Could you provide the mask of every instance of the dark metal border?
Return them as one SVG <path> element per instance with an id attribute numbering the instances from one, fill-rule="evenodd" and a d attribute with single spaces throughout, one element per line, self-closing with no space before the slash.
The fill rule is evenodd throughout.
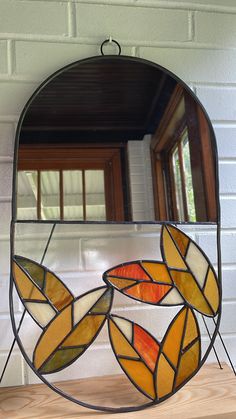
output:
<path id="1" fill-rule="evenodd" d="M 145 222 L 114 222 L 110 223 L 104 222 L 85 222 L 72 221 L 62 222 L 53 220 L 43 221 L 43 223 L 64 224 L 113 224 L 117 225 L 128 224 L 138 225 L 140 224 L 161 225 L 165 224 L 182 225 L 215 225 L 217 229 L 216 233 L 217 239 L 217 251 L 218 275 L 220 298 L 220 304 L 219 313 L 215 322 L 215 329 L 209 346 L 196 371 L 170 395 L 172 395 L 180 389 L 195 375 L 204 363 L 208 356 L 212 348 L 219 329 L 221 315 L 222 287 L 221 246 L 221 237 L 220 233 L 221 225 L 220 211 L 219 190 L 219 180 L 218 157 L 216 140 L 213 128 L 209 116 L 197 97 L 187 85 L 183 81 L 170 71 L 159 65 L 150 61 L 134 57 L 111 55 L 106 56 L 97 56 L 78 61 L 72 64 L 66 66 L 57 71 L 46 79 L 36 90 L 30 98 L 22 111 L 18 124 L 15 139 L 14 161 L 13 168 L 12 195 L 12 217 L 10 233 L 11 259 L 14 255 L 15 226 L 17 222 L 16 215 L 16 180 L 19 140 L 20 132 L 24 118 L 29 107 L 36 96 L 50 81 L 68 69 L 74 67 L 87 61 L 106 60 L 112 59 L 121 60 L 128 60 L 134 62 L 141 62 L 145 64 L 156 68 L 164 72 L 181 84 L 184 88 L 194 99 L 201 108 L 208 123 L 210 132 L 214 159 L 214 166 L 216 178 L 215 189 L 217 212 L 217 222 L 194 223 L 186 222 Z M 155 401 L 138 406 L 117 408 L 97 406 L 86 403 L 78 400 L 65 393 L 60 389 L 47 381 L 43 376 L 36 371 L 31 361 L 25 351 L 22 343 L 17 331 L 14 314 L 14 308 L 12 295 L 14 286 L 12 272 L 12 265 L 11 263 L 10 274 L 9 300 L 10 310 L 10 314 L 14 335 L 23 356 L 27 363 L 38 377 L 50 388 L 63 397 L 82 406 L 95 410 L 110 412 L 126 412 L 137 411 L 155 404 L 160 403 Z M 42 223 L 42 221 L 25 220 L 19 222 L 28 223 Z M 160 400 L 163 401 L 170 397 L 169 395 Z"/>

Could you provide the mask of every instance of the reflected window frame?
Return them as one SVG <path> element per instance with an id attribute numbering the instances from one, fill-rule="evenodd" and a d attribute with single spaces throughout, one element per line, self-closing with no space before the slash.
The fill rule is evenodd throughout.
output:
<path id="1" fill-rule="evenodd" d="M 90 144 L 68 144 L 66 147 L 59 144 L 33 146 L 26 144 L 22 145 L 19 149 L 18 162 L 18 171 L 37 171 L 38 175 L 37 188 L 37 220 L 42 220 L 41 205 L 41 190 L 40 173 L 44 171 L 59 171 L 60 205 L 60 220 L 64 220 L 64 213 L 63 174 L 63 170 L 82 170 L 83 172 L 87 170 L 104 170 L 106 221 L 131 221 L 129 181 L 127 183 L 128 173 L 128 164 L 126 168 L 122 163 L 121 155 L 127 159 L 127 153 L 126 144 L 115 144 L 92 143 Z M 83 221 L 87 221 L 86 216 L 85 193 L 83 193 Z"/>
<path id="2" fill-rule="evenodd" d="M 155 219 L 161 221 L 173 221 L 175 220 L 189 222 L 189 218 L 185 208 L 183 220 L 179 218 L 177 207 L 175 186 L 173 181 L 174 177 L 173 171 L 174 171 L 172 158 L 173 150 L 180 140 L 182 135 L 186 130 L 189 140 L 189 145 L 191 165 L 191 171 L 194 195 L 194 199 L 196 215 L 196 222 L 201 221 L 205 222 L 210 221 L 217 221 L 217 209 L 215 193 L 215 170 L 213 156 L 208 152 L 213 146 L 211 142 L 211 135 L 206 118 L 201 108 L 196 102 L 194 98 L 179 85 L 177 85 L 171 97 L 167 107 L 158 127 L 152 138 L 151 143 L 154 197 L 155 209 Z"/>

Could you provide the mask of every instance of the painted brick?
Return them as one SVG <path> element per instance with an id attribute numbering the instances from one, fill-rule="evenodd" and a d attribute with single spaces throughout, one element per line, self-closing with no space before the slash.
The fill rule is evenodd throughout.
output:
<path id="1" fill-rule="evenodd" d="M 4 196 L 11 197 L 12 189 L 12 171 L 13 165 L 10 163 L 6 163 L 4 162 L 0 164 L 0 179 L 4 180 L 4 182 L 0 182 L 0 196 Z"/>
<path id="2" fill-rule="evenodd" d="M 0 58 L 1 56 L 0 63 L 0 75 L 6 73 L 7 73 L 8 68 L 7 61 L 7 42 L 5 41 L 0 41 Z"/>
<path id="3" fill-rule="evenodd" d="M 20 83 L 0 82 L 0 89 L 1 93 L 0 98 L 0 116 L 11 115 L 16 115 L 20 114 L 23 108 L 27 101 L 36 89 L 37 85 L 32 83 Z"/>
<path id="4" fill-rule="evenodd" d="M 223 127 L 219 127 L 215 126 L 214 129 L 217 141 L 218 152 L 219 158 L 223 157 L 236 158 L 236 127 L 225 126 Z"/>
<path id="5" fill-rule="evenodd" d="M 236 197 L 231 198 L 227 198 L 227 196 L 223 196 L 220 202 L 221 204 L 221 215 L 222 227 L 225 228 L 236 228 Z"/>
<path id="6" fill-rule="evenodd" d="M 12 123 L 8 123 L 0 122 L 0 156 L 13 156 L 14 141 L 15 129 L 14 124 Z"/>
<path id="7" fill-rule="evenodd" d="M 150 60 L 166 68 L 188 83 L 195 82 L 234 82 L 236 81 L 236 52 L 231 50 L 216 50 L 204 49 L 182 48 L 164 48 L 144 47 L 140 47 L 140 57 L 146 59 Z"/>
<path id="8" fill-rule="evenodd" d="M 96 266 L 100 270 L 106 270 L 117 264 L 132 260 L 143 259 L 160 259 L 160 251 L 157 245 L 157 239 L 152 237 L 128 237 L 109 239 L 90 239 L 82 241 L 82 248 L 85 270 L 94 270 Z"/>
<path id="9" fill-rule="evenodd" d="M 73 270 L 78 269 L 79 261 L 79 245 L 78 241 L 71 238 L 62 240 L 55 239 L 51 241 L 50 246 L 47 252 L 46 256 L 44 260 L 44 265 L 51 269 L 55 272 L 59 270 L 69 271 Z M 16 253 L 37 261 L 40 261 L 42 257 L 47 241 L 47 238 L 40 239 L 35 237 L 27 240 L 22 240 L 17 242 L 16 247 Z M 64 254 L 64 249 L 66 249 L 66 257 L 65 259 L 60 256 Z"/>
<path id="10" fill-rule="evenodd" d="M 235 8 L 235 0 L 171 0 L 172 3 L 187 3 L 187 5 L 189 5 L 193 3 L 194 6 L 200 4 L 206 6 L 210 5 L 215 6 L 234 6 Z M 196 7 L 197 9 L 197 6 Z"/>
<path id="11" fill-rule="evenodd" d="M 65 36 L 68 34 L 67 19 L 67 4 L 62 2 L 30 1 L 15 1 L 1 0 L 0 5 L 0 27 L 2 33 L 35 34 L 52 35 L 60 35 Z"/>
<path id="12" fill-rule="evenodd" d="M 186 11 L 155 9 L 137 7 L 129 7 L 109 5 L 81 4 L 77 4 L 77 30 L 79 36 L 94 36 L 104 38 L 111 34 L 116 39 L 120 40 L 125 39 L 139 41 L 139 40 L 152 41 L 170 40 L 183 41 L 188 40 L 188 15 Z"/>
<path id="13" fill-rule="evenodd" d="M 221 236 L 221 240 L 222 258 L 223 264 L 234 263 L 235 263 L 236 236 L 236 234 L 232 232 L 226 233 L 227 232 L 222 232 Z M 215 235 L 211 234 L 203 234 L 199 236 L 199 240 L 198 242 L 201 248 L 205 251 L 209 258 L 211 262 L 212 263 L 216 263 L 216 244 Z"/>
<path id="14" fill-rule="evenodd" d="M 11 357 L 7 368 L 3 379 L 0 385 L 0 387 L 13 386 L 21 385 L 24 384 L 24 374 L 23 365 L 24 363 L 22 355 L 18 352 L 13 352 Z M 0 353 L 0 371 L 2 371 L 4 365 L 6 360 L 7 354 L 7 352 Z M 8 400 L 6 400 L 1 403 L 1 410 L 6 412 L 9 411 L 9 404 Z"/>
<path id="15" fill-rule="evenodd" d="M 212 120 L 216 120 L 235 121 L 236 119 L 236 89 L 231 87 L 197 87 L 197 95 L 202 103 L 205 107 L 209 115 Z"/>
<path id="16" fill-rule="evenodd" d="M 0 220 L 0 235 L 10 234 L 10 229 L 11 211 L 11 203 L 9 202 L 0 202 L 0 215 L 1 213 Z"/>
<path id="17" fill-rule="evenodd" d="M 219 166 L 220 180 L 220 192 L 226 194 L 236 193 L 236 177 L 231 175 L 233 174 L 231 173 L 236 173 L 236 163 L 232 161 L 231 163 L 220 162 Z"/>
<path id="18" fill-rule="evenodd" d="M 222 272 L 222 277 L 223 295 L 223 299 L 226 300 L 232 300 L 232 299 L 236 300 L 236 280 L 235 282 L 236 274 L 236 269 L 234 268 L 224 268 Z"/>
<path id="19" fill-rule="evenodd" d="M 9 310 L 9 288 L 10 276 L 8 273 L 7 275 L 1 274 L 0 287 L 1 302 L 0 309 L 0 313 L 7 313 Z M 14 306 L 16 310 L 16 311 L 20 310 L 20 305 L 18 295 L 14 290 L 13 297 Z"/>
<path id="20" fill-rule="evenodd" d="M 228 46 L 228 45 L 235 46 L 236 44 L 236 15 L 234 14 L 213 13 L 197 12 L 195 18 L 195 39 L 197 42 L 210 43 L 217 45 Z"/>
<path id="21" fill-rule="evenodd" d="M 94 56 L 100 55 L 100 45 L 86 45 L 74 43 L 67 43 L 33 42 L 18 41 L 16 44 L 16 73 L 19 74 L 28 75 L 31 77 L 36 77 L 43 79 L 62 67 L 75 61 Z M 131 56 L 131 47 L 125 47 L 123 53 Z"/>
<path id="22" fill-rule="evenodd" d="M 233 336 L 224 336 L 223 334 L 223 338 L 226 346 L 234 365 L 236 365 L 236 359 L 234 347 L 235 347 L 235 337 Z M 221 362 L 225 362 L 229 364 L 226 354 L 222 345 L 219 339 L 220 338 L 217 338 L 214 344 L 214 346 L 216 350 Z M 217 359 L 216 358 L 213 350 L 212 350 L 209 355 L 207 359 L 207 363 L 217 363 Z M 206 349 L 209 344 L 209 340 L 210 339 L 206 338 L 202 341 L 202 353 L 205 353 Z"/>
<path id="23" fill-rule="evenodd" d="M 0 351 L 7 350 L 10 346 L 14 337 L 13 333 L 9 316 L 2 316 L 0 317 L 1 325 L 1 334 L 0 347 Z"/>

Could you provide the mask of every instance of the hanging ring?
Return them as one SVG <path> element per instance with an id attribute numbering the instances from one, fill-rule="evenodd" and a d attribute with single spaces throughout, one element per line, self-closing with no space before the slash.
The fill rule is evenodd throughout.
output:
<path id="1" fill-rule="evenodd" d="M 115 40 L 110 37 L 104 41 L 103 42 L 101 45 L 100 50 L 102 55 L 105 55 L 103 51 L 103 49 L 104 45 L 113 43 L 116 44 L 117 48 L 118 46 L 118 54 L 116 55 L 121 55 L 121 47 L 119 43 Z"/>

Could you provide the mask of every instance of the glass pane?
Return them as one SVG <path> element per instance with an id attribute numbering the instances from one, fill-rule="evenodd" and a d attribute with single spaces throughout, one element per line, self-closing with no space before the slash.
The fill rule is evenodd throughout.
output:
<path id="1" fill-rule="evenodd" d="M 37 171 L 18 171 L 17 186 L 17 219 L 37 219 Z"/>
<path id="2" fill-rule="evenodd" d="M 60 219 L 60 198 L 59 175 L 59 171 L 41 171 L 41 210 L 41 219 L 45 220 L 50 219 Z"/>
<path id="3" fill-rule="evenodd" d="M 182 143 L 183 164 L 184 168 L 185 185 L 187 202 L 187 207 L 188 211 L 189 221 L 196 221 L 196 215 L 194 199 L 193 188 L 192 176 L 191 165 L 190 156 L 189 145 L 189 141 L 187 131 L 186 131 L 183 138 Z"/>
<path id="4" fill-rule="evenodd" d="M 63 172 L 63 180 L 64 202 L 64 220 L 83 220 L 83 193 L 82 174 L 82 170 L 67 170 Z"/>
<path id="5" fill-rule="evenodd" d="M 172 159 L 173 165 L 174 176 L 175 186 L 176 203 L 178 214 L 179 221 L 184 221 L 184 212 L 183 205 L 182 186 L 181 179 L 180 164 L 178 152 L 178 148 L 176 148 L 173 153 Z"/>
<path id="6" fill-rule="evenodd" d="M 86 203 L 86 220 L 106 221 L 105 197 L 104 170 L 85 170 L 85 181 Z"/>

